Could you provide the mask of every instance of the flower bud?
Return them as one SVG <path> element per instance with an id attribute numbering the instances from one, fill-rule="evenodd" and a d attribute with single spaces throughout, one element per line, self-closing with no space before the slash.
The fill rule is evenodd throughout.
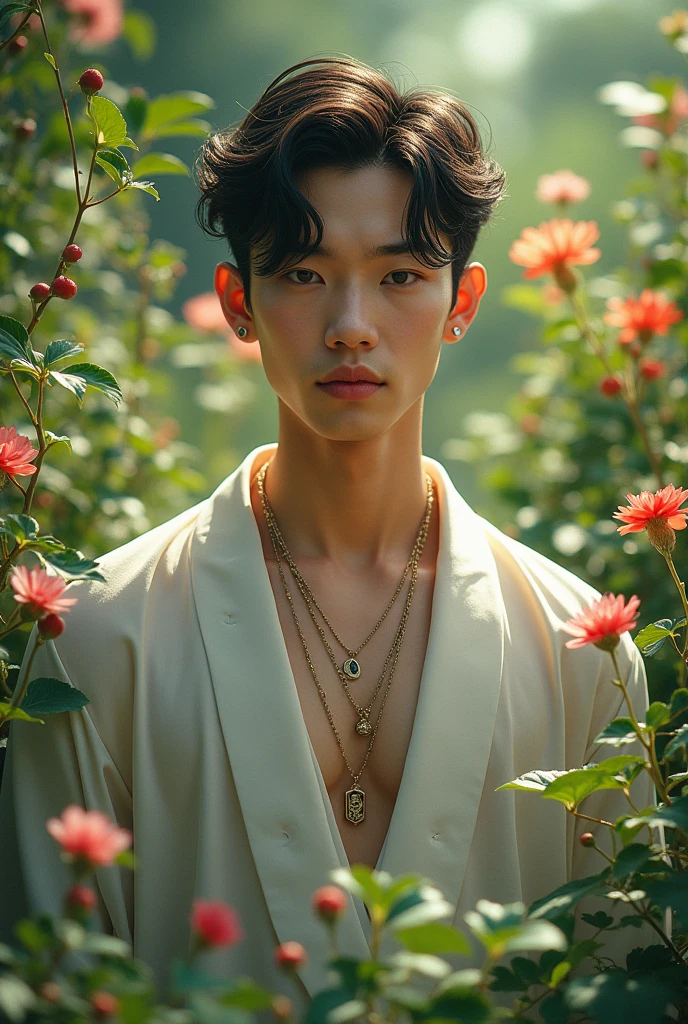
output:
<path id="1" fill-rule="evenodd" d="M 554 264 L 553 271 L 555 279 L 558 285 L 565 293 L 570 294 L 576 290 L 577 284 L 577 280 L 575 274 L 566 263 Z"/>
<path id="2" fill-rule="evenodd" d="M 42 282 L 38 282 L 32 286 L 29 292 L 29 296 L 37 302 L 41 302 L 50 295 L 51 289 L 49 284 Z"/>
<path id="3" fill-rule="evenodd" d="M 80 77 L 78 83 L 84 95 L 90 96 L 101 90 L 104 84 L 104 78 L 101 72 L 96 69 L 91 68 L 84 71 Z"/>
<path id="4" fill-rule="evenodd" d="M 55 640 L 61 635 L 65 627 L 65 622 L 57 613 L 49 613 L 38 621 L 38 631 L 44 640 Z"/>
<path id="5" fill-rule="evenodd" d="M 579 840 L 582 846 L 587 847 L 595 847 L 595 838 L 593 834 L 589 832 L 587 832 L 580 835 Z"/>
<path id="6" fill-rule="evenodd" d="M 599 383 L 599 389 L 606 397 L 614 397 L 618 394 L 622 387 L 621 381 L 615 376 L 604 376 Z"/>
<path id="7" fill-rule="evenodd" d="M 297 971 L 308 963 L 308 956 L 304 947 L 299 943 L 295 941 L 287 941 L 277 947 L 274 957 L 276 965 L 290 973 Z"/>
<path id="8" fill-rule="evenodd" d="M 87 886 L 77 885 L 71 888 L 67 894 L 67 903 L 72 907 L 89 911 L 95 907 L 97 902 L 97 897 L 95 892 Z"/>
<path id="9" fill-rule="evenodd" d="M 328 922 L 334 921 L 346 910 L 347 904 L 347 898 L 343 890 L 336 886 L 332 885 L 325 885 L 315 891 L 312 898 L 312 905 L 317 914 L 324 920 Z"/>
<path id="10" fill-rule="evenodd" d="M 653 546 L 663 555 L 671 554 L 675 546 L 676 540 L 674 529 L 670 526 L 665 518 L 656 518 L 647 520 L 646 529 L 648 538 Z"/>
<path id="11" fill-rule="evenodd" d="M 62 256 L 62 260 L 68 263 L 74 263 L 81 259 L 83 255 L 82 249 L 77 244 L 68 244 L 63 250 L 61 256 Z"/>

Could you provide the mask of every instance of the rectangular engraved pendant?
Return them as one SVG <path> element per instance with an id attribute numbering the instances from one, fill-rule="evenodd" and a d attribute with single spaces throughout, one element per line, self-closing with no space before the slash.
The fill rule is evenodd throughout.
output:
<path id="1" fill-rule="evenodd" d="M 359 788 L 347 790 L 345 796 L 345 816 L 346 820 L 353 824 L 360 824 L 365 818 L 365 792 Z"/>

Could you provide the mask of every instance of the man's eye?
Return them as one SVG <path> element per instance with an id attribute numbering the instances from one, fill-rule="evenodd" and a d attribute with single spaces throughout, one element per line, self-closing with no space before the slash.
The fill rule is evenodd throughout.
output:
<path id="1" fill-rule="evenodd" d="M 296 283 L 308 284 L 313 283 L 313 277 L 316 276 L 314 271 L 309 270 L 305 268 L 296 268 L 285 275 L 286 278 Z M 295 281 L 291 274 L 304 275 L 311 275 L 311 279 L 305 279 L 302 277 Z"/>
<path id="2" fill-rule="evenodd" d="M 393 278 L 406 277 L 412 277 L 414 280 L 421 276 L 413 272 L 402 270 L 391 272 L 389 276 Z M 399 280 L 398 279 L 393 281 L 394 284 L 402 286 L 412 284 L 413 280 L 409 281 Z"/>

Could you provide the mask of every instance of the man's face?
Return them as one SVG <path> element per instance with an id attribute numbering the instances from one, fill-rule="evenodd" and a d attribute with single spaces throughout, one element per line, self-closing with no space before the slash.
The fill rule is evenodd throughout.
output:
<path id="1" fill-rule="evenodd" d="M 295 417 L 322 438 L 356 442 L 380 436 L 415 407 L 420 417 L 423 397 L 436 372 L 443 340 L 455 340 L 449 315 L 452 298 L 451 267 L 428 268 L 408 253 L 384 254 L 374 250 L 402 242 L 403 215 L 412 181 L 403 171 L 388 167 L 368 167 L 355 170 L 327 167 L 305 173 L 297 184 L 323 219 L 324 231 L 320 250 L 289 270 L 267 278 L 251 274 L 252 334 L 259 339 L 265 373 L 282 404 L 281 414 Z M 322 378 L 343 365 L 372 369 L 382 383 L 368 397 L 342 397 L 335 388 L 322 387 Z M 464 291 L 462 324 L 465 328 L 475 311 L 486 282 L 484 270 L 477 262 L 464 275 L 474 300 L 470 310 Z"/>

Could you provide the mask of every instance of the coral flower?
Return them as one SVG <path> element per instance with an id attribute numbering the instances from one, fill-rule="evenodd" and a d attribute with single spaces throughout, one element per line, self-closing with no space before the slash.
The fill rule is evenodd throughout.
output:
<path id="1" fill-rule="evenodd" d="M 630 506 L 620 506 L 613 516 L 627 525 L 616 528 L 621 535 L 646 529 L 651 542 L 661 553 L 670 553 L 676 543 L 674 531 L 686 528 L 687 509 L 681 511 L 680 506 L 688 497 L 688 490 L 670 484 L 654 493 L 644 489 L 639 495 L 626 494 Z"/>
<path id="2" fill-rule="evenodd" d="M 606 593 L 601 597 L 569 620 L 563 625 L 563 629 L 575 638 L 565 643 L 566 648 L 576 649 L 591 643 L 604 650 L 611 651 L 618 645 L 622 634 L 634 628 L 637 623 L 637 613 L 640 602 L 640 598 L 634 594 L 626 604 L 623 595 L 616 596 L 611 593 Z"/>
<path id="3" fill-rule="evenodd" d="M 262 358 L 258 342 L 248 343 L 240 340 L 225 319 L 219 300 L 215 292 L 205 292 L 197 295 L 186 301 L 182 306 L 182 314 L 187 323 L 196 330 L 203 333 L 220 334 L 224 335 L 228 340 L 233 353 L 238 359 L 251 362 L 260 362 Z"/>
<path id="4" fill-rule="evenodd" d="M 123 30 L 123 5 L 122 0 L 61 0 L 62 6 L 68 13 L 76 16 L 71 31 L 72 39 L 90 46 L 106 45 L 119 37 Z"/>
<path id="5" fill-rule="evenodd" d="M 237 944 L 243 937 L 243 932 L 237 915 L 233 908 L 220 901 L 208 901 L 197 899 L 193 904 L 191 919 L 192 928 L 204 945 L 216 947 Z"/>
<path id="6" fill-rule="evenodd" d="M 50 818 L 46 824 L 47 830 L 58 842 L 71 859 L 82 859 L 88 861 L 91 867 L 111 865 L 118 854 L 130 846 L 133 838 L 131 832 L 112 823 L 105 813 L 97 811 L 86 811 L 77 805 L 72 804 L 64 809 L 61 818 Z"/>
<path id="7" fill-rule="evenodd" d="M 597 261 L 601 254 L 600 249 L 591 247 L 600 234 L 596 221 L 584 221 L 574 222 L 569 219 L 553 219 L 541 223 L 538 228 L 530 227 L 524 228 L 519 238 L 512 244 L 508 255 L 513 262 L 528 268 L 522 276 L 527 279 L 535 278 L 545 273 L 552 273 L 560 287 L 571 292 L 575 286 L 575 280 L 569 268 L 571 264 L 589 265 Z"/>
<path id="8" fill-rule="evenodd" d="M 683 317 L 681 310 L 661 292 L 644 289 L 638 298 L 631 296 L 625 299 L 614 297 L 608 299 L 606 304 L 611 312 L 604 314 L 604 319 L 608 324 L 621 328 L 617 341 L 622 345 L 632 342 L 638 336 L 643 343 L 649 341 L 653 334 L 666 335 L 671 324 L 680 321 Z"/>
<path id="9" fill-rule="evenodd" d="M 569 170 L 561 170 L 551 174 L 542 175 L 537 181 L 536 197 L 540 202 L 561 203 L 572 203 L 582 201 L 590 195 L 590 184 L 586 179 Z"/>
<path id="10" fill-rule="evenodd" d="M 71 606 L 77 603 L 78 598 L 62 597 L 67 586 L 59 576 L 51 575 L 39 566 L 29 569 L 22 564 L 13 568 L 10 580 L 15 599 L 18 603 L 26 605 L 28 611 L 36 618 L 42 618 L 49 614 L 56 614 L 68 612 Z"/>
<path id="11" fill-rule="evenodd" d="M 15 427 L 0 427 L 0 471 L 11 477 L 18 476 L 30 476 L 37 472 L 37 468 L 30 464 L 38 455 L 38 451 L 32 447 L 30 439 L 23 435 L 19 435 Z"/>

